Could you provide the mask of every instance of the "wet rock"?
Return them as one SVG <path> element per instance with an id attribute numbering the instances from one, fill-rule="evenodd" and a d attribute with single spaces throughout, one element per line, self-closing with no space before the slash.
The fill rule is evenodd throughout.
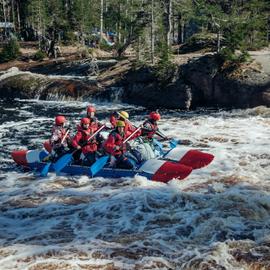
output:
<path id="1" fill-rule="evenodd" d="M 19 98 L 27 99 L 32 98 L 55 100 L 78 100 L 95 98 L 103 100 L 125 102 L 142 106 L 153 109 L 159 108 L 176 109 L 194 109 L 198 107 L 209 107 L 244 108 L 260 106 L 270 107 L 270 76 L 268 73 L 260 72 L 247 65 L 238 67 L 234 69 L 230 67 L 224 68 L 218 58 L 214 55 L 207 55 L 193 59 L 187 63 L 179 65 L 163 76 L 151 67 L 145 67 L 135 68 L 130 61 L 126 60 L 106 66 L 96 81 L 67 79 L 53 79 L 46 76 L 15 70 L 0 73 L 0 98 L 6 98 L 10 99 Z M 87 68 L 85 63 L 77 63 L 73 65 L 69 63 L 44 67 L 34 70 L 48 74 L 61 74 L 63 75 L 73 73 L 77 75 L 85 75 Z"/>
<path id="2" fill-rule="evenodd" d="M 171 109 L 189 109 L 191 104 L 192 96 L 191 92 L 191 88 L 187 85 L 184 82 L 180 77 L 180 72 L 181 71 L 177 70 L 175 75 L 169 81 L 165 82 L 160 81 L 155 73 L 151 70 L 147 68 L 144 68 L 129 72 L 124 78 L 123 83 L 125 90 L 123 97 L 123 101 L 143 106 L 152 108 L 161 107 Z"/>
<path id="3" fill-rule="evenodd" d="M 270 107 L 270 76 L 266 74 L 253 69 L 249 67 L 229 70 L 221 70 L 221 65 L 218 58 L 214 55 L 207 55 L 194 60 L 182 66 L 183 76 L 185 78 L 185 82 L 191 87 L 193 99 L 192 102 L 192 107 L 203 106 L 208 106 L 232 108 L 243 108 L 254 107 L 262 105 Z"/>
<path id="4" fill-rule="evenodd" d="M 42 99 L 55 100 L 72 99 L 76 100 L 91 96 L 100 91 L 100 89 L 95 82 L 90 83 L 86 83 L 74 80 L 52 79 L 42 75 L 39 75 L 26 72 L 18 72 L 16 73 L 12 71 L 9 75 L 7 71 L 7 73 L 0 76 L 0 98 L 12 99 L 16 98 L 29 99 Z"/>

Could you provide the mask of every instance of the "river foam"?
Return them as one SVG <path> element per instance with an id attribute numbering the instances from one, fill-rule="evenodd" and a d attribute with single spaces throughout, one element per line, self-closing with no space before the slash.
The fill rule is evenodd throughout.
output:
<path id="1" fill-rule="evenodd" d="M 12 104 L 1 102 L 0 136 L 1 140 L 0 191 L 0 207 L 1 211 L 0 224 L 0 269 L 180 269 L 270 269 L 270 263 L 270 146 L 270 109 L 264 108 L 231 111 L 163 112 L 160 127 L 167 135 L 183 140 L 190 140 L 186 145 L 178 145 L 184 149 L 198 149 L 214 154 L 216 158 L 208 167 L 193 171 L 185 181 L 173 180 L 166 184 L 149 181 L 145 177 L 124 178 L 118 179 L 57 176 L 51 173 L 46 179 L 29 172 L 22 173 L 12 162 L 9 154 L 11 150 L 22 147 L 34 148 L 41 147 L 42 143 L 49 135 L 54 115 L 58 113 L 66 114 L 72 126 L 76 126 L 87 104 L 78 102 L 69 103 L 61 102 L 21 101 L 17 100 Z M 121 104 L 97 104 L 99 117 L 108 119 L 109 113 L 116 109 L 128 109 L 134 123 L 138 124 L 146 118 L 143 109 Z"/>

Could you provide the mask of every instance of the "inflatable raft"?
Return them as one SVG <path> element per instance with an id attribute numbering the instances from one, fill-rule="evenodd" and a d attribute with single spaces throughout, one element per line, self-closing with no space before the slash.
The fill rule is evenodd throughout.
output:
<path id="1" fill-rule="evenodd" d="M 213 160 L 214 156 L 210 154 L 195 150 L 184 151 L 178 148 L 174 148 L 161 158 L 150 159 L 139 165 L 133 170 L 105 167 L 98 172 L 94 177 L 106 177 L 110 178 L 131 177 L 138 175 L 144 176 L 150 180 L 162 182 L 167 182 L 173 179 L 177 179 L 181 180 L 186 178 L 191 173 L 193 169 L 197 169 L 206 166 Z M 47 163 L 42 161 L 49 153 L 45 149 L 41 150 L 23 150 L 13 151 L 11 155 L 13 159 L 17 164 L 34 171 L 41 172 L 44 167 Z M 75 165 L 68 165 L 60 172 L 71 175 L 87 175 L 92 177 L 90 167 Z M 49 166 L 52 173 L 54 170 L 53 166 Z"/>

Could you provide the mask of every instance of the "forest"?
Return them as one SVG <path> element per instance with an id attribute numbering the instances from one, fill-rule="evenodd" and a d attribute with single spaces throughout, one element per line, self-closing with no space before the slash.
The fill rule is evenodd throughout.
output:
<path id="1" fill-rule="evenodd" d="M 261 48 L 269 44 L 270 36 L 270 0 L 228 0 L 224 1 L 202 0 L 107 0 L 8 0 L 1 0 L 0 12 L 2 24 L 1 33 L 1 39 L 4 40 L 8 38 L 11 31 L 19 41 L 38 41 L 41 49 L 43 49 L 42 44 L 48 40 L 64 45 L 79 43 L 87 47 L 98 47 L 105 50 L 116 50 L 120 57 L 130 45 L 136 52 L 136 59 L 141 62 L 153 63 L 158 59 L 169 60 L 171 53 L 186 51 L 182 44 L 187 44 L 187 50 L 206 48 L 215 51 L 227 59 L 234 59 L 236 51 L 241 51 L 237 55 L 241 57 L 245 56 L 247 51 Z M 7 27 L 8 23 L 12 26 Z"/>

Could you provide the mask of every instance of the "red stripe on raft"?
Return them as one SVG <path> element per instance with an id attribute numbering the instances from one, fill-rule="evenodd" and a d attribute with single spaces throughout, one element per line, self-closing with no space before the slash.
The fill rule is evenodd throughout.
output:
<path id="1" fill-rule="evenodd" d="M 19 165 L 26 166 L 28 165 L 26 157 L 27 151 L 28 150 L 21 150 L 17 151 L 12 151 L 11 155 L 14 161 Z"/>
<path id="2" fill-rule="evenodd" d="M 192 167 L 194 169 L 198 169 L 206 166 L 211 163 L 214 158 L 214 155 L 207 153 L 202 152 L 197 150 L 189 150 L 180 160 L 178 163 L 188 166 Z"/>
<path id="3" fill-rule="evenodd" d="M 180 180 L 185 178 L 192 172 L 192 168 L 188 166 L 183 165 L 178 163 L 167 161 L 162 165 L 152 177 L 152 180 L 166 183 L 174 178 L 178 179 Z"/>
<path id="4" fill-rule="evenodd" d="M 50 140 L 48 140 L 44 142 L 43 145 L 47 152 L 51 153 L 52 149 L 52 147 L 49 141 Z"/>

